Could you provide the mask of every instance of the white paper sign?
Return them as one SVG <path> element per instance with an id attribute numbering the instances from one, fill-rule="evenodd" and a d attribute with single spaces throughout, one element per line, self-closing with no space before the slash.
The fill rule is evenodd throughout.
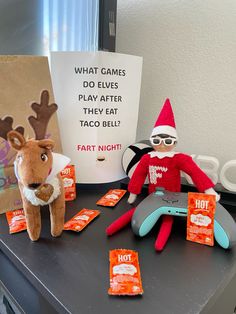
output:
<path id="1" fill-rule="evenodd" d="M 51 67 L 54 92 L 56 101 L 59 107 L 58 112 L 59 125 L 61 133 L 61 137 L 64 154 L 71 158 L 72 163 L 76 166 L 76 177 L 78 183 L 102 183 L 115 181 L 124 178 L 126 175 L 122 169 L 121 160 L 124 150 L 135 141 L 138 116 L 139 103 L 141 80 L 142 58 L 134 56 L 115 53 L 101 52 L 51 52 Z"/>

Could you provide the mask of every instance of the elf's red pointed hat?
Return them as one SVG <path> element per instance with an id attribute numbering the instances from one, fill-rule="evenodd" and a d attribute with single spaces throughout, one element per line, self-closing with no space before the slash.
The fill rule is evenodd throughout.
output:
<path id="1" fill-rule="evenodd" d="M 154 128 L 152 132 L 151 137 L 160 134 L 166 134 L 175 137 L 176 139 L 178 138 L 177 135 L 175 123 L 174 116 L 171 104 L 169 99 L 167 98 L 155 123 Z"/>

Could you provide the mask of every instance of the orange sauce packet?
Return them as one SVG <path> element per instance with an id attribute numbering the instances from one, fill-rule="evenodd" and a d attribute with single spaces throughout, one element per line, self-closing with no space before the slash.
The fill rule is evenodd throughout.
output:
<path id="1" fill-rule="evenodd" d="M 61 171 L 61 175 L 64 185 L 65 197 L 65 201 L 70 201 L 75 199 L 76 197 L 76 189 L 75 170 L 75 166 L 73 165 L 68 165 Z"/>
<path id="2" fill-rule="evenodd" d="M 99 205 L 103 206 L 114 207 L 120 200 L 125 194 L 126 192 L 126 190 L 118 189 L 112 189 L 108 191 L 102 198 L 98 200 L 96 204 Z"/>
<path id="3" fill-rule="evenodd" d="M 215 196 L 202 193 L 194 193 L 190 192 L 188 195 L 188 205 L 187 228 L 187 240 L 211 246 L 215 245 L 214 244 L 214 218 L 216 203 Z"/>
<path id="4" fill-rule="evenodd" d="M 26 221 L 25 216 L 23 209 L 17 209 L 19 210 L 15 210 L 6 212 L 6 216 L 9 227 L 9 230 L 10 234 L 20 232 L 27 229 L 26 225 Z"/>
<path id="5" fill-rule="evenodd" d="M 100 214 L 100 211 L 98 210 L 92 210 L 84 208 L 81 211 L 74 216 L 68 221 L 64 224 L 64 230 L 70 230 L 74 231 L 79 232 L 85 228 L 92 220 Z"/>
<path id="6" fill-rule="evenodd" d="M 117 249 L 109 251 L 110 269 L 110 287 L 108 291 L 108 295 L 138 295 L 143 293 L 142 283 L 138 258 L 138 254 L 136 251 L 124 249 Z"/>

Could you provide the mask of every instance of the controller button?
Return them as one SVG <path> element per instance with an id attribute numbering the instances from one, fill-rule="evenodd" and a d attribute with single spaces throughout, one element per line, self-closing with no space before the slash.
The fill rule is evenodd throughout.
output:
<path id="1" fill-rule="evenodd" d="M 165 194 L 161 191 L 157 191 L 156 190 L 155 195 L 162 196 Z"/>
<path id="2" fill-rule="evenodd" d="M 160 191 L 164 192 L 165 190 L 165 188 L 161 187 L 156 187 L 155 189 L 156 191 Z"/>

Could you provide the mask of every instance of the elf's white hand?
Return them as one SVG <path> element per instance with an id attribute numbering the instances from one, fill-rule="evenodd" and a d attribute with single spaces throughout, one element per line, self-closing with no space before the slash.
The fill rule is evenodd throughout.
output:
<path id="1" fill-rule="evenodd" d="M 216 196 L 216 201 L 217 203 L 220 199 L 220 194 L 219 194 L 212 188 L 210 188 L 206 190 L 205 189 L 204 193 L 214 195 Z"/>
<path id="2" fill-rule="evenodd" d="M 137 197 L 137 195 L 132 193 L 130 193 L 129 197 L 127 202 L 130 204 L 133 204 L 135 201 Z"/>

